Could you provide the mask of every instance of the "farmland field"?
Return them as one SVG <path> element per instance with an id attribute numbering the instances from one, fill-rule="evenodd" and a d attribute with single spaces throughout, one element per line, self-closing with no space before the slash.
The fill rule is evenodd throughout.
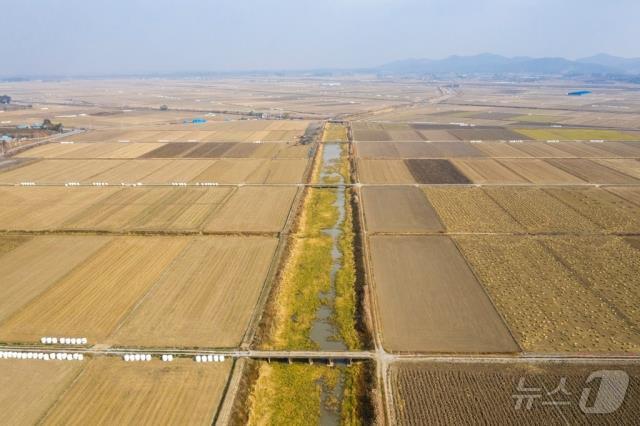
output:
<path id="1" fill-rule="evenodd" d="M 524 228 L 531 232 L 559 232 L 563 231 L 584 232 L 594 232 L 600 229 L 597 225 L 561 201 L 538 188 L 487 187 L 483 188 L 487 194 Z"/>
<path id="2" fill-rule="evenodd" d="M 256 303 L 275 250 L 276 239 L 260 237 L 133 237 L 65 236 L 43 236 L 33 238 L 1 257 L 0 270 L 6 279 L 0 291 L 0 336 L 7 341 L 35 341 L 46 335 L 82 335 L 96 341 L 138 346 L 186 346 L 233 347 L 239 343 Z M 37 272 L 47 268 L 47 275 Z"/>
<path id="3" fill-rule="evenodd" d="M 88 187 L 71 188 L 57 187 L 40 187 L 30 188 L 10 187 L 0 188 L 0 192 L 6 201 L 6 209 L 0 212 L 2 222 L 0 228 L 6 230 L 43 230 L 148 231 L 179 232 L 184 231 L 229 232 L 278 232 L 284 224 L 297 188 L 296 187 L 189 187 L 185 188 L 165 187 L 139 187 L 135 188 L 105 187 L 98 188 Z"/>
<path id="4" fill-rule="evenodd" d="M 43 424 L 58 424 L 62 423 L 83 424 L 137 424 L 141 423 L 196 424 L 208 425 L 212 423 L 231 367 L 231 362 L 211 364 L 197 364 L 189 360 L 178 359 L 167 365 L 157 360 L 143 364 L 123 362 L 117 359 L 100 358 L 91 360 L 74 383 L 53 405 L 42 420 Z"/>
<path id="5" fill-rule="evenodd" d="M 591 140 L 598 139 L 607 140 L 633 140 L 638 137 L 624 132 L 613 130 L 580 129 L 576 128 L 572 129 L 568 128 L 540 129 L 516 129 L 517 132 L 536 140 Z"/>
<path id="6" fill-rule="evenodd" d="M 517 352 L 518 347 L 452 241 L 446 237 L 402 237 L 372 236 L 370 240 L 374 279 L 382 326 L 385 348 L 395 351 L 446 352 Z"/>
<path id="7" fill-rule="evenodd" d="M 582 159 L 564 159 L 562 160 L 547 160 L 550 164 L 584 180 L 591 183 L 610 184 L 635 184 L 640 183 L 640 180 L 634 178 L 626 174 L 618 172 L 608 167 L 590 160 Z"/>
<path id="8" fill-rule="evenodd" d="M 476 233 L 489 232 L 520 232 L 524 229 L 481 188 L 444 188 L 428 187 L 424 191 L 446 228 L 450 232 L 472 232 Z"/>
<path id="9" fill-rule="evenodd" d="M 284 225 L 297 189 L 293 187 L 272 187 L 268 188 L 244 187 L 238 189 L 232 196 L 216 213 L 212 218 L 204 223 L 203 227 L 204 231 L 230 231 L 279 232 Z M 242 211 L 244 214 L 237 213 Z"/>
<path id="10" fill-rule="evenodd" d="M 426 160 L 410 159 L 405 161 L 406 165 L 416 182 L 428 184 L 464 184 L 472 182 L 449 161 L 445 160 Z"/>
<path id="11" fill-rule="evenodd" d="M 554 245 L 557 237 L 542 238 L 509 236 L 456 236 L 455 240 L 499 310 L 506 320 L 522 348 L 527 351 L 548 352 L 640 352 L 640 330 L 636 321 L 622 314 L 616 299 L 604 300 L 602 291 L 585 284 L 584 279 L 565 266 L 567 261 L 562 261 L 547 248 Z M 602 258 L 596 247 L 584 248 L 585 262 Z M 610 292 L 628 291 L 626 283 L 607 283 Z M 626 274 L 638 275 L 638 267 L 633 262 L 626 266 Z M 638 259 L 638 251 L 629 246 L 624 248 Z M 589 243 L 590 239 L 574 239 L 576 245 Z M 594 269 L 589 274 L 598 274 Z"/>
<path id="12" fill-rule="evenodd" d="M 152 289 L 129 315 L 109 341 L 120 346 L 142 346 L 231 347 L 238 346 L 252 314 L 274 253 L 277 242 L 275 238 L 251 237 L 202 237 L 194 239 L 155 284 Z"/>
<path id="13" fill-rule="evenodd" d="M 44 293 L 59 280 L 103 247 L 110 241 L 109 237 L 50 236 L 33 237 L 0 257 L 0 273 L 3 282 L 0 291 L 0 321 L 4 321 L 23 306 Z M 44 269 L 47 273 L 43 274 Z"/>
<path id="14" fill-rule="evenodd" d="M 368 232 L 394 232 L 398 233 L 428 231 L 436 232 L 442 231 L 443 227 L 435 211 L 419 189 L 410 187 L 364 187 L 362 192 L 367 228 Z"/>
<path id="15" fill-rule="evenodd" d="M 406 362 L 392 365 L 389 376 L 394 394 L 394 410 L 397 422 L 401 425 L 429 424 L 434 425 L 478 423 L 483 424 L 526 425 L 551 425 L 607 423 L 614 424 L 629 424 L 635 421 L 640 405 L 640 372 L 635 365 L 579 365 L 493 364 L 443 364 Z M 620 408 L 611 414 L 585 414 L 580 408 L 580 399 L 586 387 L 593 393 L 599 388 L 588 385 L 587 380 L 591 373 L 601 370 L 621 370 L 630 376 L 629 387 Z M 536 395 L 530 409 L 526 409 L 528 399 L 524 397 L 520 408 L 516 408 L 519 395 Z M 526 388 L 539 389 L 528 392 L 518 391 L 522 378 Z M 560 382 L 565 381 L 567 395 L 562 390 L 548 395 L 558 388 Z"/>
<path id="16" fill-rule="evenodd" d="M 140 298 L 144 296 L 176 257 L 188 243 L 188 238 L 138 237 L 115 238 L 99 249 L 94 255 L 62 277 L 58 281 L 6 318 L 0 324 L 0 338 L 5 341 L 39 341 L 40 337 L 48 335 L 85 336 L 93 342 L 104 340 L 126 316 Z"/>
<path id="17" fill-rule="evenodd" d="M 528 181 L 524 178 L 493 159 L 475 159 L 471 160 L 455 159 L 451 162 L 465 175 L 474 183 L 493 183 L 512 184 L 527 183 Z"/>
<path id="18" fill-rule="evenodd" d="M 400 184 L 415 183 L 414 179 L 403 160 L 374 160 L 358 159 L 358 170 L 360 182 L 364 183 L 379 184 Z"/>
<path id="19" fill-rule="evenodd" d="M 525 178 L 532 183 L 539 184 L 567 184 L 584 183 L 584 180 L 566 171 L 561 170 L 548 162 L 544 160 L 536 159 L 500 159 L 499 162 L 504 166 Z"/>
<path id="20" fill-rule="evenodd" d="M 36 361 L 30 361 L 10 359 L 0 359 L 0 368 L 2 372 L 0 376 L 0 408 L 4 424 L 36 424 L 45 414 L 50 407 L 79 374 L 86 363 L 61 361 L 45 362 L 40 360 Z"/>

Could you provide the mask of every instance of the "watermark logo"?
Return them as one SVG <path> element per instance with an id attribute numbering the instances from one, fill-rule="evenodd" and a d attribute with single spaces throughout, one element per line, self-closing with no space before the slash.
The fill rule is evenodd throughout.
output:
<path id="1" fill-rule="evenodd" d="M 625 397 L 629 382 L 629 377 L 626 372 L 619 370 L 600 370 L 590 374 L 586 382 L 588 384 L 594 383 L 599 379 L 599 385 L 595 399 L 590 405 L 589 401 L 591 392 L 591 387 L 586 387 L 582 392 L 579 404 L 581 410 L 586 414 L 606 414 L 614 412 L 622 405 Z"/>
<path id="2" fill-rule="evenodd" d="M 619 409 L 624 400 L 629 382 L 629 377 L 627 373 L 621 370 L 599 370 L 590 374 L 586 381 L 582 383 L 583 387 L 579 397 L 578 405 L 581 411 L 586 414 L 607 414 L 612 413 Z M 521 377 L 518 382 L 516 390 L 512 397 L 515 401 L 515 410 L 530 410 L 537 404 L 544 406 L 569 406 L 573 403 L 572 394 L 568 388 L 566 377 L 561 377 L 559 383 L 552 389 L 527 385 L 525 377 Z"/>

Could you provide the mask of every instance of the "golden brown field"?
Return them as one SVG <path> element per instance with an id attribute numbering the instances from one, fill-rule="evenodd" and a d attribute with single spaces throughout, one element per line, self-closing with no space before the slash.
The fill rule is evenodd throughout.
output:
<path id="1" fill-rule="evenodd" d="M 119 359 L 98 358 L 91 360 L 74 383 L 53 405 L 42 420 L 42 424 L 94 424 L 98 425 L 147 423 L 154 424 L 195 424 L 210 425 L 216 413 L 231 366 L 231 362 L 208 364 L 197 364 L 187 359 L 178 359 L 170 363 L 164 363 L 156 360 L 148 363 L 126 363 Z"/>
<path id="2" fill-rule="evenodd" d="M 48 362 L 37 360 L 1 359 L 0 364 L 0 408 L 2 415 L 2 423 L 8 425 L 31 424 L 37 424 L 57 400 L 72 383 L 81 372 L 86 363 L 77 361 L 70 362 L 64 361 L 54 361 Z"/>
<path id="3" fill-rule="evenodd" d="M 118 346 L 197 347 L 234 347 L 239 345 L 255 307 L 274 253 L 277 242 L 276 238 L 252 237 L 200 237 L 192 240 L 171 266 L 154 285 L 151 290 L 128 315 L 115 334 L 107 340 Z"/>
<path id="4" fill-rule="evenodd" d="M 640 270 L 634 259 L 638 257 L 638 250 L 608 236 L 603 247 L 623 249 L 632 258 L 628 261 L 621 258 L 622 265 L 610 266 L 621 278 L 613 281 L 602 281 L 603 274 L 595 262 L 603 263 L 603 254 L 590 238 L 565 239 L 561 237 L 477 236 L 455 236 L 457 243 L 525 351 L 536 352 L 640 352 L 640 331 L 636 318 L 631 318 L 621 310 L 626 304 L 623 299 L 611 297 L 616 294 L 629 296 L 631 282 L 623 278 L 640 275 Z M 576 265 L 572 267 L 568 260 L 562 260 L 558 256 L 567 256 Z M 578 261 L 577 253 L 584 257 Z M 549 247 L 562 250 L 550 251 Z"/>

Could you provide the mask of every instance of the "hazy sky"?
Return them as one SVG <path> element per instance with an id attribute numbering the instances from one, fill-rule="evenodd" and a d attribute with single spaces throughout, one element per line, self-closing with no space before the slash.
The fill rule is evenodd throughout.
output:
<path id="1" fill-rule="evenodd" d="M 0 37 L 0 75 L 42 74 L 127 73 L 156 71 L 268 69 L 291 69 L 333 67 L 367 67 L 410 57 L 440 58 L 454 54 L 496 53 L 511 56 L 562 56 L 573 58 L 604 52 L 627 57 L 640 56 L 640 0 L 262 0 L 0 0 L 2 30 Z"/>

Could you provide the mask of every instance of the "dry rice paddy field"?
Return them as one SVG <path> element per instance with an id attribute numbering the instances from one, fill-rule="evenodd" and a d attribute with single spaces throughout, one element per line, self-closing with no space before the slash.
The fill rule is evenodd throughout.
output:
<path id="1" fill-rule="evenodd" d="M 0 187 L 0 193 L 6 202 L 0 214 L 3 222 L 0 228 L 5 231 L 94 231 L 125 232 L 143 231 L 166 232 L 249 233 L 275 233 L 280 232 L 289 213 L 291 204 L 298 189 L 292 186 L 274 187 L 168 187 Z"/>
<path id="2" fill-rule="evenodd" d="M 33 182 L 37 184 L 63 184 L 74 182 L 91 185 L 96 182 L 119 186 L 123 183 L 139 183 L 153 185 L 181 182 L 194 184 L 203 183 L 236 184 L 248 183 L 255 184 L 290 184 L 301 183 L 308 161 L 307 159 L 286 158 L 286 159 L 136 159 L 129 160 L 99 159 L 72 160 L 68 159 L 49 159 L 28 163 L 0 174 L 0 184 L 18 184 L 22 182 Z"/>
<path id="3" fill-rule="evenodd" d="M 394 415 L 398 425 L 416 425 L 423 424 L 438 425 L 461 424 L 550 425 L 583 424 L 633 424 L 637 418 L 640 390 L 640 373 L 637 366 L 625 365 L 591 365 L 585 366 L 561 364 L 557 365 L 477 364 L 442 364 L 405 362 L 392 365 L 389 374 L 392 388 L 394 392 Z M 621 370 L 630 377 L 625 399 L 617 410 L 609 414 L 585 414 L 580 406 L 590 407 L 591 402 L 579 402 L 585 388 L 593 395 L 598 390 L 597 386 L 589 385 L 587 381 L 591 373 L 601 370 Z M 520 407 L 516 408 L 519 395 L 535 395 L 530 409 L 526 409 L 528 399 L 524 398 Z M 527 392 L 518 392 L 518 385 L 523 378 L 525 388 L 532 388 Z M 561 390 L 556 391 L 561 381 L 565 383 L 565 393 Z"/>
<path id="4" fill-rule="evenodd" d="M 0 408 L 7 424 L 138 424 L 147 422 L 169 424 L 211 424 L 215 416 L 231 366 L 230 362 L 207 365 L 194 363 L 189 360 L 179 359 L 170 364 L 154 361 L 147 363 L 125 363 L 117 359 L 97 358 L 80 362 L 50 361 L 2 360 L 3 372 L 0 382 Z"/>
<path id="5" fill-rule="evenodd" d="M 109 342 L 113 345 L 159 347 L 234 347 L 240 344 L 256 304 L 272 260 L 277 242 L 276 238 L 258 237 L 145 237 L 61 236 L 34 236 L 1 256 L 0 263 L 3 272 L 2 301 L 0 308 L 0 340 L 7 342 L 37 342 L 43 336 L 86 336 L 92 344 Z"/>

